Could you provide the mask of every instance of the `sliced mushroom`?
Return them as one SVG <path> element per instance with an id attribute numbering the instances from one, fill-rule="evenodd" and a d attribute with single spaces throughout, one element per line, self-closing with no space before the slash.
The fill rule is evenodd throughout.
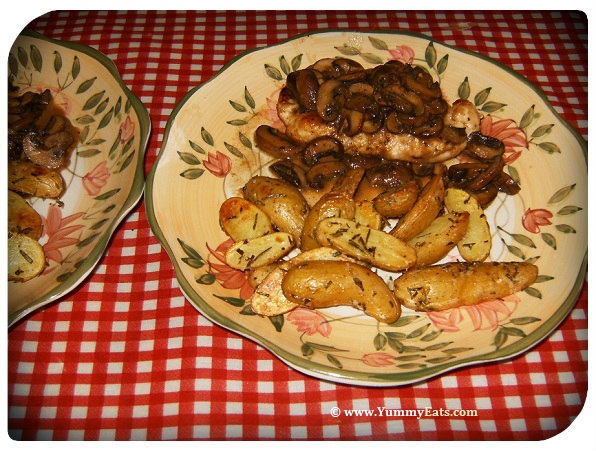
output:
<path id="1" fill-rule="evenodd" d="M 341 113 L 345 99 L 339 88 L 342 87 L 342 82 L 334 79 L 330 79 L 321 84 L 317 93 L 317 113 L 325 121 L 331 122 L 337 119 Z"/>
<path id="2" fill-rule="evenodd" d="M 302 153 L 302 147 L 280 131 L 268 125 L 260 125 L 255 132 L 255 141 L 259 149 L 276 158 L 285 158 Z"/>
<path id="3" fill-rule="evenodd" d="M 407 131 L 407 126 L 401 121 L 397 112 L 391 111 L 386 117 L 385 122 L 385 126 L 388 131 L 392 133 L 397 134 L 403 133 Z"/>
<path id="4" fill-rule="evenodd" d="M 489 183 L 484 187 L 480 190 L 476 191 L 469 191 L 472 196 L 477 200 L 482 208 L 487 208 L 490 204 L 496 197 L 499 191 L 497 187 L 494 183 Z"/>
<path id="5" fill-rule="evenodd" d="M 405 87 L 415 92 L 426 100 L 432 100 L 441 97 L 441 92 L 440 85 L 432 79 L 432 76 L 427 72 L 416 67 L 409 71 L 404 71 L 404 75 L 400 78 Z"/>
<path id="6" fill-rule="evenodd" d="M 352 109 L 347 109 L 343 108 L 339 126 L 339 131 L 343 133 L 347 136 L 353 136 L 360 132 L 362 128 L 364 121 L 364 113 L 360 111 Z"/>
<path id="7" fill-rule="evenodd" d="M 372 186 L 378 187 L 391 188 L 398 187 L 412 180 L 413 180 L 413 175 L 408 165 L 405 163 L 398 161 L 385 161 L 372 168 L 367 169 L 365 176 Z"/>
<path id="8" fill-rule="evenodd" d="M 270 167 L 271 171 L 275 173 L 280 178 L 289 184 L 297 188 L 301 188 L 307 185 L 306 175 L 304 168 L 303 168 L 290 159 L 285 159 L 273 163 Z"/>
<path id="9" fill-rule="evenodd" d="M 323 136 L 314 139 L 307 144 L 302 153 L 302 158 L 305 164 L 309 166 L 312 166 L 318 163 L 323 159 L 327 157 L 331 157 L 335 159 L 340 159 L 345 152 L 341 143 L 332 137 L 328 136 Z"/>
<path id="10" fill-rule="evenodd" d="M 316 164 L 310 168 L 306 174 L 306 178 L 308 183 L 311 188 L 319 190 L 324 188 L 329 183 L 335 179 L 344 176 L 347 170 L 347 166 L 342 162 L 337 160 L 333 160 Z"/>
<path id="11" fill-rule="evenodd" d="M 71 133 L 63 131 L 49 135 L 39 132 L 31 132 L 23 139 L 23 150 L 28 159 L 34 163 L 49 169 L 57 169 L 65 166 L 66 152 L 73 143 L 74 139 Z"/>
<path id="12" fill-rule="evenodd" d="M 304 69 L 290 73 L 287 78 L 287 83 L 286 85 L 292 95 L 306 111 L 312 111 L 316 110 L 317 98 L 317 94 L 319 86 L 319 77 L 314 69 Z"/>
<path id="13" fill-rule="evenodd" d="M 511 176 L 507 174 L 502 170 L 499 175 L 495 178 L 493 182 L 501 192 L 510 195 L 514 195 L 518 193 L 521 189 L 519 185 Z"/>
<path id="14" fill-rule="evenodd" d="M 443 120 L 441 116 L 437 115 L 430 117 L 429 121 L 417 127 L 413 127 L 410 131 L 410 133 L 416 136 L 424 138 L 428 138 L 438 136 L 441 132 L 443 128 Z"/>
<path id="15" fill-rule="evenodd" d="M 491 160 L 498 157 L 500 158 L 504 151 L 504 145 L 502 141 L 496 138 L 484 135 L 479 132 L 473 132 L 468 137 L 468 143 L 466 149 L 466 153 L 482 160 Z"/>
<path id="16" fill-rule="evenodd" d="M 338 75 L 343 75 L 353 73 L 359 73 L 364 71 L 363 66 L 358 62 L 348 58 L 335 58 L 331 63 L 335 70 Z"/>

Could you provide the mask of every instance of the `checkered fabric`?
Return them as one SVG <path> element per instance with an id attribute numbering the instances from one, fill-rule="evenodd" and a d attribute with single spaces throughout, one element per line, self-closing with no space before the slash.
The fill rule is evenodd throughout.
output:
<path id="1" fill-rule="evenodd" d="M 77 290 L 17 324 L 8 332 L 8 433 L 12 439 L 29 440 L 355 439 L 424 440 L 541 440 L 565 431 L 581 412 L 587 393 L 587 283 L 575 308 L 555 332 L 529 352 L 503 362 L 462 368 L 420 383 L 397 388 L 365 388 L 326 382 L 300 374 L 254 343 L 211 323 L 185 300 L 179 288 L 171 262 L 151 232 L 142 202 L 118 229 L 97 269 Z M 154 163 L 163 138 L 164 129 L 172 109 L 190 89 L 212 77 L 229 59 L 248 49 L 275 44 L 298 33 L 335 28 L 362 30 L 406 30 L 424 33 L 440 41 L 492 57 L 520 73 L 542 88 L 554 108 L 587 139 L 588 65 L 588 20 L 582 13 L 534 11 L 519 12 L 463 11 L 223 11 L 219 12 L 55 11 L 35 19 L 28 27 L 51 38 L 84 43 L 104 53 L 115 62 L 125 82 L 149 109 L 153 129 L 147 153 L 146 170 Z M 332 408 L 349 409 L 476 409 L 478 416 L 450 417 L 331 416 Z"/>

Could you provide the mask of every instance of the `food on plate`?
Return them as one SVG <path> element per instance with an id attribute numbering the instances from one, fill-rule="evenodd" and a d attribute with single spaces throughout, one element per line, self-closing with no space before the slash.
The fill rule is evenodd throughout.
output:
<path id="1" fill-rule="evenodd" d="M 244 271 L 248 269 L 268 265 L 275 262 L 290 252 L 295 245 L 294 240 L 291 234 L 284 232 L 276 232 L 255 238 L 242 240 L 235 243 L 226 251 L 225 258 L 227 265 L 233 268 Z"/>
<path id="2" fill-rule="evenodd" d="M 8 93 L 8 178 L 9 199 L 8 208 L 9 232 L 8 279 L 12 281 L 23 282 L 31 279 L 43 271 L 46 264 L 44 252 L 38 241 L 42 235 L 42 220 L 26 199 L 30 197 L 57 199 L 64 193 L 65 184 L 60 171 L 68 165 L 71 150 L 77 145 L 78 132 L 60 110 L 53 106 L 51 90 L 46 90 L 40 93 L 29 91 L 20 94 L 18 89 L 9 80 Z"/>
<path id="3" fill-rule="evenodd" d="M 462 239 L 468 228 L 470 214 L 467 212 L 452 212 L 441 215 L 434 219 L 432 223 L 417 235 L 407 242 L 416 251 L 416 267 L 424 267 L 438 262 L 444 258 Z"/>
<path id="4" fill-rule="evenodd" d="M 8 232 L 15 234 L 23 234 L 37 240 L 42 236 L 42 219 L 35 209 L 18 193 L 8 190 L 8 206 L 7 210 L 8 224 Z"/>
<path id="5" fill-rule="evenodd" d="M 221 206 L 219 212 L 219 218 L 221 226 L 225 233 L 235 241 L 240 241 L 259 237 L 267 234 L 273 232 L 273 226 L 267 214 L 254 204 L 241 197 L 230 197 Z"/>
<path id="6" fill-rule="evenodd" d="M 469 216 L 468 226 L 462 238 L 457 243 L 460 255 L 468 262 L 484 261 L 488 258 L 492 245 L 492 239 L 489 225 L 484 211 L 477 200 L 469 193 L 463 190 L 455 188 L 447 188 L 445 195 L 445 205 L 448 211 L 458 213 L 468 212 Z"/>
<path id="7" fill-rule="evenodd" d="M 305 144 L 319 137 L 332 137 L 341 143 L 346 154 L 375 155 L 392 160 L 400 160 L 418 163 L 431 163 L 442 162 L 455 157 L 466 147 L 468 135 L 480 129 L 480 115 L 472 103 L 458 98 L 452 105 L 443 99 L 440 87 L 430 74 L 420 67 L 394 60 L 367 70 L 359 62 L 346 58 L 326 58 L 316 62 L 307 68 L 290 73 L 285 86 L 280 93 L 277 105 L 277 112 L 286 129 L 286 135 L 295 142 Z"/>
<path id="8" fill-rule="evenodd" d="M 25 234 L 8 232 L 8 280 L 16 282 L 25 282 L 35 277 L 41 273 L 46 265 L 46 259 L 43 249 L 37 240 Z"/>
<path id="9" fill-rule="evenodd" d="M 521 188 L 504 170 L 504 143 L 479 132 L 480 114 L 471 103 L 460 99 L 450 104 L 443 99 L 439 86 L 425 70 L 393 61 L 369 70 L 346 58 L 327 58 L 289 74 L 276 106 L 286 132 L 261 124 L 255 132 L 256 147 L 273 158 L 268 167 L 273 176 L 254 175 L 242 189 L 243 198 L 228 198 L 220 208 L 220 225 L 235 242 L 225 255 L 229 266 L 245 271 L 255 290 L 249 301 L 253 312 L 267 317 L 283 314 L 299 306 L 314 308 L 349 305 L 384 323 L 397 321 L 403 307 L 423 311 L 438 310 L 477 303 L 521 291 L 534 282 L 538 268 L 528 262 L 487 263 L 492 246 L 491 233 L 484 210 L 498 194 L 515 195 Z M 456 249 L 462 261 L 441 264 Z"/>
<path id="10" fill-rule="evenodd" d="M 301 263 L 290 268 L 282 279 L 282 289 L 286 298 L 300 305 L 311 308 L 322 308 L 343 305 L 349 305 L 384 323 L 392 323 L 398 320 L 402 309 L 384 280 L 370 269 L 360 264 L 351 262 L 331 261 L 318 260 Z"/>
<path id="11" fill-rule="evenodd" d="M 292 310 L 298 306 L 298 304 L 287 299 L 282 290 L 282 282 L 287 271 L 294 266 L 309 261 L 353 261 L 352 259 L 329 247 L 321 247 L 314 249 L 305 251 L 288 260 L 281 262 L 266 275 L 258 285 L 250 299 L 251 307 L 255 313 L 266 316 L 273 316 L 282 314 Z"/>
<path id="12" fill-rule="evenodd" d="M 305 219 L 309 211 L 309 207 L 304 197 L 300 191 L 294 187 L 278 179 L 262 176 L 257 176 L 251 178 L 243 188 L 243 195 L 245 199 L 254 204 L 266 213 L 277 229 L 292 235 L 297 246 L 300 246 L 300 241 Z"/>
<path id="13" fill-rule="evenodd" d="M 64 190 L 64 180 L 58 171 L 38 165 L 30 161 L 24 160 L 8 160 L 8 188 L 22 194 L 34 197 L 56 199 L 62 195 Z"/>
<path id="14" fill-rule="evenodd" d="M 534 282 L 538 273 L 538 268 L 533 264 L 526 262 L 451 262 L 406 272 L 394 282 L 394 293 L 401 304 L 408 308 L 418 311 L 438 311 L 456 307 L 474 305 L 489 300 L 507 296 L 523 290 Z"/>
<path id="15" fill-rule="evenodd" d="M 390 271 L 402 271 L 416 264 L 416 251 L 403 241 L 383 231 L 372 229 L 347 219 L 336 217 L 321 220 L 316 228 L 316 237 L 320 244 L 334 248 L 362 262 L 368 263 L 376 267 Z"/>
<path id="16" fill-rule="evenodd" d="M 438 173 L 426 184 L 410 210 L 400 219 L 396 225 L 390 232 L 391 235 L 402 240 L 407 241 L 414 237 L 428 227 L 437 216 L 443 207 L 443 201 L 445 194 L 445 187 L 442 173 Z"/>

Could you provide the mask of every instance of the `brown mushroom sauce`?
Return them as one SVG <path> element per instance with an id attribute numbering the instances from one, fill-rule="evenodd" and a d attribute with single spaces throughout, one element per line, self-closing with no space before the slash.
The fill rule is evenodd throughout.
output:
<path id="1" fill-rule="evenodd" d="M 518 194 L 520 187 L 504 170 L 503 158 L 504 146 L 500 140 L 474 132 L 467 136 L 463 130 L 443 125 L 443 116 L 447 108 L 439 86 L 426 71 L 418 67 L 396 61 L 391 61 L 371 69 L 364 69 L 358 62 L 345 58 L 325 58 L 306 68 L 289 73 L 285 88 L 298 103 L 304 112 L 315 111 L 324 120 L 334 124 L 337 131 L 350 136 L 361 132 L 373 134 L 383 128 L 392 133 L 406 133 L 425 138 L 440 135 L 457 144 L 467 140 L 467 144 L 459 159 L 466 162 L 452 164 L 447 168 L 444 163 L 426 164 L 387 160 L 379 156 L 345 154 L 341 142 L 330 136 L 319 137 L 302 146 L 271 126 L 263 125 L 256 130 L 255 139 L 257 147 L 277 159 L 269 168 L 280 178 L 301 190 L 324 191 L 350 168 L 364 168 L 367 182 L 381 192 L 415 181 L 422 187 L 431 175 L 439 172 L 444 174 L 445 185 L 464 189 L 472 194 L 485 209 L 500 192 L 510 195 Z"/>
<path id="2" fill-rule="evenodd" d="M 8 93 L 8 159 L 18 161 L 27 160 L 45 168 L 58 170 L 68 166 L 69 151 L 76 146 L 78 138 L 78 131 L 63 114 L 59 109 L 53 106 L 53 98 L 49 88 L 40 93 L 29 91 L 19 95 L 18 88 L 12 85 L 9 80 Z"/>

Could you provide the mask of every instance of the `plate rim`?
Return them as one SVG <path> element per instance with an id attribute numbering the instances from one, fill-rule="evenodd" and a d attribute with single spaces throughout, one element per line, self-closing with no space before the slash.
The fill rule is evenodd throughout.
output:
<path id="1" fill-rule="evenodd" d="M 12 328 L 21 320 L 33 312 L 63 297 L 84 283 L 87 278 L 98 266 L 115 232 L 127 216 L 143 198 L 145 187 L 145 163 L 147 149 L 152 129 L 151 119 L 147 108 L 135 93 L 125 84 L 115 63 L 108 56 L 96 49 L 82 43 L 58 40 L 29 29 L 23 29 L 12 43 L 10 48 L 22 37 L 40 40 L 84 54 L 96 60 L 107 69 L 130 102 L 139 120 L 139 134 L 140 138 L 139 153 L 130 192 L 120 209 L 106 229 L 105 234 L 100 238 L 90 254 L 91 260 L 90 265 L 82 265 L 73 271 L 70 276 L 57 286 L 20 309 L 8 315 L 8 329 Z"/>
<path id="2" fill-rule="evenodd" d="M 252 53 L 285 45 L 293 41 L 312 36 L 354 33 L 372 35 L 408 36 L 429 41 L 446 48 L 475 58 L 479 58 L 498 67 L 526 85 L 541 98 L 544 104 L 556 118 L 573 136 L 580 146 L 584 158 L 586 173 L 588 169 L 587 143 L 579 131 L 555 110 L 545 94 L 538 86 L 521 74 L 503 63 L 488 56 L 442 42 L 424 34 L 415 32 L 394 30 L 374 30 L 366 31 L 336 28 L 306 32 L 295 35 L 270 46 L 257 47 L 241 52 L 226 63 L 210 78 L 189 90 L 178 102 L 173 109 L 166 124 L 160 149 L 146 179 L 145 203 L 148 222 L 152 231 L 166 252 L 174 268 L 176 279 L 182 293 L 188 302 L 202 315 L 211 322 L 223 328 L 250 340 L 267 350 L 287 365 L 300 373 L 327 381 L 355 386 L 394 387 L 413 384 L 431 379 L 460 368 L 500 362 L 524 354 L 550 337 L 571 312 L 579 299 L 586 278 L 588 251 L 586 247 L 577 275 L 568 294 L 554 314 L 526 336 L 497 350 L 477 356 L 473 356 L 452 362 L 446 362 L 432 367 L 396 373 L 365 373 L 357 371 L 335 368 L 309 360 L 281 349 L 273 342 L 261 336 L 257 336 L 245 327 L 231 320 L 210 306 L 200 294 L 196 292 L 183 274 L 172 250 L 156 220 L 154 200 L 154 180 L 160 162 L 165 153 L 171 130 L 180 111 L 190 99 L 201 89 L 205 87 L 238 61 Z M 193 299 L 199 299 L 201 306 Z M 418 375 L 412 378 L 414 372 Z"/>

